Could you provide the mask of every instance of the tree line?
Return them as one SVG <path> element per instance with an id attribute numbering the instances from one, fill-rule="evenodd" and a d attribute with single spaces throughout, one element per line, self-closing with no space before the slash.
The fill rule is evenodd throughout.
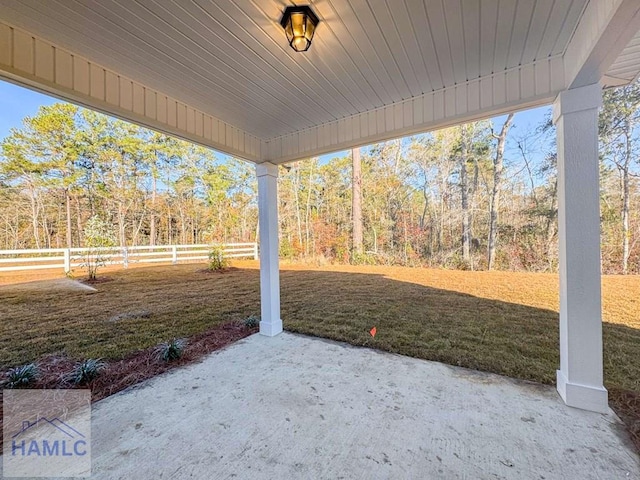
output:
<path id="1" fill-rule="evenodd" d="M 558 195 L 555 134 L 550 111 L 540 124 L 525 131 L 519 130 L 512 115 L 492 121 L 476 122 L 409 138 L 373 145 L 328 162 L 312 159 L 287 165 L 280 173 L 281 254 L 292 259 L 303 257 L 343 262 L 418 265 L 463 269 L 499 269 L 555 272 L 558 263 L 557 215 Z M 640 130 L 640 83 L 605 91 L 600 120 L 600 144 L 602 260 L 604 273 L 640 273 Z"/>
<path id="2" fill-rule="evenodd" d="M 13 129 L 2 143 L 2 160 L 0 164 L 1 245 L 3 249 L 84 247 L 84 229 L 88 219 L 97 216 L 113 225 L 115 237 L 120 245 L 187 244 L 254 240 L 257 220 L 253 169 L 243 161 L 218 159 L 212 151 L 88 110 L 64 103 L 41 107 L 36 116 L 24 118 L 22 128 Z"/>
<path id="3" fill-rule="evenodd" d="M 449 268 L 555 271 L 557 267 L 557 193 L 555 132 L 549 115 L 535 128 L 521 130 L 511 114 L 493 121 L 480 121 L 409 138 L 372 145 L 329 160 L 315 158 L 281 166 L 279 183 L 281 254 L 284 258 L 315 261 L 439 266 Z M 0 164 L 0 249 L 84 246 L 86 222 L 97 216 L 113 226 L 113 233 L 119 245 L 142 245 L 250 241 L 257 239 L 257 188 L 253 167 L 239 160 L 216 156 L 212 151 L 75 106 L 60 103 L 41 108 L 36 115 L 27 118 L 3 140 Z M 640 116 L 640 86 L 636 84 L 605 92 L 600 121 L 601 220 L 603 270 L 608 273 L 640 273 L 640 166 L 638 120 Z"/>

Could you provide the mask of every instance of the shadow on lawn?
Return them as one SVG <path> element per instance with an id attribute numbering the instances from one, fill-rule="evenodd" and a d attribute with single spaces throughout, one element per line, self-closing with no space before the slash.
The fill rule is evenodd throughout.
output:
<path id="1" fill-rule="evenodd" d="M 559 363 L 558 313 L 553 310 L 533 307 L 511 302 L 483 298 L 452 290 L 441 289 L 389 278 L 384 275 L 303 270 L 282 272 L 282 317 L 287 330 L 321 336 L 399 353 L 551 384 L 555 382 L 555 373 Z M 626 388 L 640 389 L 640 366 L 634 367 L 634 359 L 640 345 L 640 330 L 605 322 L 604 332 L 606 351 L 605 366 L 610 381 Z M 629 368 L 638 368 L 637 375 L 628 379 Z M 378 334 L 373 339 L 368 332 L 375 325 Z"/>
<path id="2" fill-rule="evenodd" d="M 451 290 L 440 289 L 388 278 L 383 275 L 309 271 L 283 271 L 282 276 L 282 316 L 286 330 L 319 336 L 396 353 L 553 385 L 559 362 L 559 342 L 558 311 L 479 297 Z M 612 406 L 628 426 L 636 447 L 640 450 L 640 366 L 637 361 L 637 353 L 640 349 L 640 330 L 606 322 L 603 326 L 605 376 Z M 378 331 L 374 339 L 368 332 L 374 325 Z"/>
<path id="3" fill-rule="evenodd" d="M 405 281 L 374 273 L 285 269 L 281 272 L 283 320 L 286 330 L 318 336 L 397 353 L 553 385 L 559 361 L 558 340 L 558 313 L 554 310 L 521 305 L 522 292 L 531 291 L 532 301 L 540 293 L 525 281 L 514 290 L 495 290 L 504 300 L 488 299 L 456 291 L 465 289 L 461 281 L 442 282 L 442 288 L 421 285 L 409 269 L 404 269 Z M 173 267 L 142 268 L 112 274 L 114 281 L 98 285 L 98 292 L 92 294 L 74 293 L 61 298 L 57 293 L 11 293 L 11 289 L 0 289 L 1 338 L 0 363 L 11 366 L 49 354 L 65 352 L 72 358 L 100 357 L 114 361 L 173 337 L 191 337 L 216 326 L 241 320 L 260 311 L 259 294 L 259 270 L 251 268 L 233 269 L 220 276 L 201 272 L 202 265 L 180 265 Z M 640 368 L 636 355 L 640 348 L 640 330 L 615 324 L 604 324 L 605 380 L 612 393 L 612 402 L 627 405 L 631 418 L 640 424 Z M 151 311 L 149 316 L 114 323 L 114 315 L 141 309 Z M 368 331 L 375 326 L 378 334 L 373 339 Z"/>
<path id="4" fill-rule="evenodd" d="M 550 289 L 526 284 L 527 277 L 515 275 L 513 288 L 496 287 L 495 293 L 501 300 L 483 298 L 455 290 L 467 290 L 462 275 L 450 275 L 455 280 L 447 282 L 446 272 L 433 272 L 437 288 L 418 284 L 426 278 L 423 271 L 415 268 L 416 280 L 412 279 L 413 269 L 401 269 L 402 281 L 375 273 L 344 272 L 295 269 L 284 269 L 281 273 L 282 295 L 282 317 L 286 329 L 399 353 L 551 384 L 559 362 L 558 345 L 558 313 L 554 310 L 519 304 L 528 295 L 537 304 L 554 303 L 548 298 L 538 301 L 541 295 L 549 295 Z M 250 268 L 233 269 L 222 275 L 203 273 L 201 264 L 131 269 L 111 274 L 114 280 L 100 285 L 96 293 L 69 292 L 63 296 L 58 292 L 42 289 L 37 292 L 3 287 L 0 291 L 0 339 L 0 365 L 8 367 L 63 351 L 72 357 L 101 357 L 109 360 L 121 358 L 134 351 L 155 345 L 170 338 L 195 335 L 220 324 L 237 321 L 259 313 L 259 270 Z M 640 330 L 615 324 L 604 324 L 606 382 L 621 388 L 640 391 L 640 366 L 636 360 L 640 347 Z M 122 314 L 145 310 L 149 315 L 129 318 Z M 368 333 L 374 325 L 378 330 L 374 339 Z M 469 276 L 470 282 L 478 281 L 478 277 Z"/>
<path id="5" fill-rule="evenodd" d="M 553 383 L 559 359 L 557 312 L 508 302 L 482 298 L 460 292 L 435 288 L 388 278 L 383 275 L 308 271 L 283 271 L 282 276 L 282 317 L 287 330 L 321 336 L 382 349 L 388 351 L 546 383 Z M 378 334 L 373 339 L 368 332 L 375 325 Z"/>
<path id="6" fill-rule="evenodd" d="M 324 337 L 401 354 L 553 385 L 559 362 L 558 311 L 478 297 L 457 291 L 440 289 L 388 278 L 383 275 L 308 271 L 283 271 L 282 276 L 282 316 L 286 330 Z M 603 326 L 605 377 L 612 406 L 628 426 L 636 447 L 640 450 L 640 366 L 637 361 L 640 344 L 640 330 L 606 322 Z M 368 332 L 374 325 L 378 331 L 374 339 Z"/>

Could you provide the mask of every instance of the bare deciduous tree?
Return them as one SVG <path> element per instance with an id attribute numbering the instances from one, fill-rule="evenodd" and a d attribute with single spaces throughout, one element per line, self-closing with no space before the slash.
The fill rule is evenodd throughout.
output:
<path id="1" fill-rule="evenodd" d="M 487 249 L 488 265 L 488 271 L 493 268 L 495 260 L 496 248 L 496 244 L 498 233 L 498 220 L 500 204 L 500 193 L 504 164 L 504 154 L 507 135 L 512 122 L 514 114 L 509 114 L 502 127 L 498 135 L 494 134 L 494 137 L 497 141 L 495 154 L 493 158 L 493 181 L 489 204 L 490 215 L 488 243 Z"/>

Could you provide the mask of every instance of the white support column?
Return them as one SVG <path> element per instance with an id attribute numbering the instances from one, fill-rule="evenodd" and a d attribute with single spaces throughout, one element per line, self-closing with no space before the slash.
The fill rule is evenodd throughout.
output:
<path id="1" fill-rule="evenodd" d="M 573 407 L 604 413 L 608 411 L 608 396 L 603 384 L 600 241 L 598 133 L 598 110 L 602 101 L 602 93 L 599 83 L 561 92 L 554 103 L 553 120 L 557 128 L 558 174 L 558 196 L 560 295 L 560 368 L 557 372 L 557 389 L 566 404 Z"/>
<path id="2" fill-rule="evenodd" d="M 270 163 L 264 163 L 256 165 L 256 172 L 258 179 L 259 237 L 260 235 L 260 278 L 261 300 L 261 311 L 260 334 L 268 336 L 275 336 L 282 332 L 282 321 L 280 317 L 279 257 L 277 188 L 278 167 Z"/>

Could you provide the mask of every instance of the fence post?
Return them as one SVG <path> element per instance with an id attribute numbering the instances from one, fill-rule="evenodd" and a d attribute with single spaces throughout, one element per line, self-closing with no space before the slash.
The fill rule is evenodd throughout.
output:
<path id="1" fill-rule="evenodd" d="M 126 246 L 122 249 L 123 262 L 123 266 L 125 269 L 128 268 L 128 250 Z"/>
<path id="2" fill-rule="evenodd" d="M 254 260 L 258 260 L 259 259 L 258 244 L 256 241 L 254 244 Z"/>
<path id="3" fill-rule="evenodd" d="M 172 247 L 172 264 L 177 264 L 177 247 L 178 246 L 174 245 Z"/>
<path id="4" fill-rule="evenodd" d="M 64 268 L 65 274 L 69 274 L 71 270 L 71 251 L 68 247 L 64 252 Z"/>

